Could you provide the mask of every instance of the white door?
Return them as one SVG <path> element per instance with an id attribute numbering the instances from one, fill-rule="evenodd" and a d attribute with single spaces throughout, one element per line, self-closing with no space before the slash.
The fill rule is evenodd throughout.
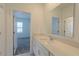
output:
<path id="1" fill-rule="evenodd" d="M 0 7 L 0 55 L 5 55 L 5 28 L 4 25 L 5 27 L 4 18 L 4 9 Z"/>
<path id="2" fill-rule="evenodd" d="M 14 44 L 13 49 L 13 53 L 15 54 L 17 46 L 16 33 L 15 35 L 16 30 L 15 32 L 16 28 L 15 27 L 16 27 L 15 18 L 13 15 L 14 27 L 13 35 L 14 35 L 13 40 L 14 40 L 13 43 L 14 43 L 13 46 Z"/>
<path id="3" fill-rule="evenodd" d="M 65 21 L 65 36 L 72 37 L 73 35 L 73 17 L 68 17 L 70 18 L 66 18 Z"/>
<path id="4" fill-rule="evenodd" d="M 13 48 L 14 52 L 13 50 L 14 54 L 15 55 L 21 53 L 21 50 L 23 53 L 23 49 L 28 50 L 26 51 L 30 51 L 30 15 L 31 14 L 22 12 L 16 11 L 14 13 L 14 18 L 13 16 L 14 20 L 13 18 L 14 22 L 14 42 L 13 40 L 14 45 L 13 43 L 14 47 L 13 45 L 14 49 Z M 17 52 L 18 51 L 20 52 Z"/>
<path id="5" fill-rule="evenodd" d="M 53 16 L 52 19 L 52 33 L 58 35 L 59 33 L 59 18 L 57 16 Z"/>

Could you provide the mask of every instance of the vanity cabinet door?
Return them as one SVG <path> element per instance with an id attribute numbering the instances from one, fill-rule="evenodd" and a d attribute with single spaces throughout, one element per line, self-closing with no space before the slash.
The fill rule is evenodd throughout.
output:
<path id="1" fill-rule="evenodd" d="M 49 52 L 46 48 L 41 45 L 41 43 L 40 43 L 36 40 L 34 40 L 33 43 L 33 51 L 35 56 L 49 56 Z"/>
<path id="2" fill-rule="evenodd" d="M 39 45 L 40 43 L 36 40 L 34 40 L 33 43 L 33 51 L 35 56 L 40 56 L 40 49 Z"/>
<path id="3" fill-rule="evenodd" d="M 38 51 L 37 43 L 35 39 L 33 42 L 33 51 L 35 56 L 39 55 L 38 54 L 37 50 Z"/>
<path id="4" fill-rule="evenodd" d="M 43 46 L 39 43 L 38 46 L 38 55 L 41 56 L 49 56 L 49 51 Z"/>

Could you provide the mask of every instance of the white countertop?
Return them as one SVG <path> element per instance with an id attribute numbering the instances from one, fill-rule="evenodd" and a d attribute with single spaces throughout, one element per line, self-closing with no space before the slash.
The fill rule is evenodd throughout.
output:
<path id="1" fill-rule="evenodd" d="M 79 48 L 77 48 L 68 44 L 62 42 L 56 39 L 50 40 L 49 37 L 41 35 L 35 35 L 34 37 L 39 43 L 40 41 L 40 45 L 41 44 L 46 48 L 52 53 L 55 55 L 60 56 L 78 56 L 79 54 Z"/>

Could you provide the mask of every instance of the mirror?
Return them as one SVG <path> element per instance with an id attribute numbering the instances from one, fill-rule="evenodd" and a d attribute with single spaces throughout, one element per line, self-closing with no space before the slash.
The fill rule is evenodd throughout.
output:
<path id="1" fill-rule="evenodd" d="M 74 22 L 74 4 L 72 3 L 68 3 L 64 4 L 61 4 L 55 8 L 50 12 L 52 13 L 51 20 L 51 25 L 52 23 L 51 30 L 52 34 L 64 36 L 69 37 L 73 37 L 73 33 L 74 35 L 73 30 L 73 28 L 74 24 L 73 26 Z"/>

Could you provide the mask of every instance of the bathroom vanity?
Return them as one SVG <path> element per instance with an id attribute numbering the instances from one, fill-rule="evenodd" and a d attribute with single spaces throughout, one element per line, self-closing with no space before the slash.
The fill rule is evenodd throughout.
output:
<path id="1" fill-rule="evenodd" d="M 52 40 L 50 40 L 50 37 L 43 35 L 36 35 L 32 38 L 34 39 L 33 42 L 33 51 L 36 57 L 37 56 L 78 56 L 79 54 L 79 48 L 71 45 L 69 44 L 63 43 L 62 41 L 55 39 L 57 38 L 52 38 Z"/>
<path id="2" fill-rule="evenodd" d="M 53 56 L 53 53 L 52 53 L 45 47 L 49 45 L 49 41 L 48 43 L 49 37 L 43 36 L 37 36 L 37 34 L 34 38 L 33 43 L 33 51 L 36 57 L 37 56 Z"/>

